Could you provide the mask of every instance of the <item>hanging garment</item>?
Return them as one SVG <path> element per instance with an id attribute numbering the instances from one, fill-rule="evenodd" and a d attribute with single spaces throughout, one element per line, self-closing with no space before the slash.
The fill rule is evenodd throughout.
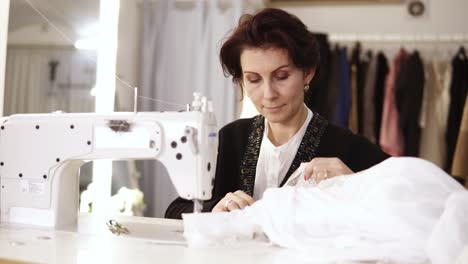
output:
<path id="1" fill-rule="evenodd" d="M 363 136 L 373 143 L 376 143 L 375 128 L 374 130 L 375 122 L 375 104 L 374 100 L 375 92 L 376 74 L 377 68 L 377 56 L 374 56 L 369 63 L 364 87 L 363 102 L 363 111 L 362 115 L 363 125 Z"/>
<path id="2" fill-rule="evenodd" d="M 364 120 L 363 122 L 364 115 L 365 93 L 365 89 L 367 78 L 369 66 L 372 59 L 372 53 L 369 49 L 361 59 L 357 69 L 357 100 L 358 108 L 357 106 L 358 116 L 358 132 L 360 135 L 364 135 Z"/>
<path id="3" fill-rule="evenodd" d="M 383 104 L 385 88 L 385 80 L 387 76 L 389 71 L 387 58 L 385 56 L 382 52 L 379 52 L 377 56 L 377 69 L 374 91 L 375 122 L 374 127 L 376 138 L 377 145 L 380 141 L 380 132 L 382 116 L 383 108 Z"/>
<path id="4" fill-rule="evenodd" d="M 452 164 L 459 131 L 463 112 L 463 109 L 468 90 L 468 58 L 460 52 L 452 59 L 452 80 L 450 88 L 450 101 L 446 135 L 447 152 L 445 165 L 446 171 L 450 171 Z"/>
<path id="5" fill-rule="evenodd" d="M 453 175 L 461 178 L 465 180 L 465 185 L 468 189 L 468 97 L 467 95 L 465 102 L 463 116 L 459 133 L 455 152 L 453 162 L 451 173 Z"/>
<path id="6" fill-rule="evenodd" d="M 340 66 L 341 58 L 340 53 L 341 55 L 340 48 L 336 45 L 332 53 L 331 51 L 330 62 L 331 62 L 330 66 L 329 79 L 328 90 L 326 94 L 325 101 L 322 108 L 323 116 L 328 120 L 333 120 L 336 111 L 336 107 L 338 99 L 340 89 L 339 85 L 340 81 Z"/>
<path id="7" fill-rule="evenodd" d="M 184 214 L 184 235 L 190 246 L 238 245 L 253 239 L 254 233 L 264 233 L 270 241 L 282 247 L 296 249 L 293 255 L 307 254 L 308 263 L 334 263 L 344 261 L 384 261 L 388 263 L 428 263 L 439 264 L 454 263 L 468 241 L 468 233 L 459 230 L 468 230 L 468 192 L 441 169 L 429 162 L 415 158 L 390 158 L 360 173 L 333 178 L 301 187 L 286 187 L 268 189 L 261 200 L 244 209 L 226 213 Z M 285 259 L 273 263 L 286 263 Z"/>
<path id="8" fill-rule="evenodd" d="M 404 155 L 407 156 L 419 157 L 420 128 L 419 124 L 422 101 L 424 85 L 424 69 L 422 60 L 418 52 L 416 50 L 402 66 L 398 75 L 395 86 L 395 99 L 399 115 L 399 122 L 400 128 L 403 134 L 404 142 Z"/>
<path id="9" fill-rule="evenodd" d="M 344 128 L 348 128 L 348 122 L 349 114 L 351 106 L 351 94 L 350 71 L 350 66 L 347 57 L 347 50 L 348 49 L 344 48 L 340 50 L 340 61 L 339 84 L 339 91 L 337 99 L 336 109 L 335 114 L 333 119 L 333 123 L 338 126 Z"/>
<path id="10" fill-rule="evenodd" d="M 363 65 L 363 61 L 361 61 L 361 45 L 358 41 L 355 45 L 352 50 L 350 66 L 351 71 L 350 75 L 351 79 L 351 107 L 349 115 L 349 121 L 348 126 L 351 131 L 356 134 L 360 133 L 359 122 L 360 124 L 360 114 L 362 113 L 362 109 L 359 109 L 359 107 L 362 103 L 359 93 L 363 89 L 358 86 L 363 85 L 362 78 Z"/>
<path id="11" fill-rule="evenodd" d="M 423 102 L 421 112 L 420 124 L 421 128 L 420 157 L 430 161 L 443 168 L 446 155 L 445 133 L 447 126 L 447 120 L 449 101 L 449 93 L 451 69 L 451 64 L 444 62 L 437 62 L 433 61 L 426 64 L 425 69 L 425 84 L 423 96 Z"/>
<path id="12" fill-rule="evenodd" d="M 357 85 L 358 67 L 357 63 L 352 63 L 351 66 L 351 107 L 349 115 L 348 124 L 349 129 L 354 133 L 357 134 L 358 132 L 358 109 Z"/>
<path id="13" fill-rule="evenodd" d="M 380 139 L 379 143 L 382 149 L 387 153 L 393 156 L 402 156 L 404 153 L 404 139 L 399 123 L 399 115 L 395 100 L 395 83 L 400 70 L 400 66 L 407 60 L 408 56 L 405 50 L 401 49 L 395 58 L 387 76 L 385 83 L 385 91 L 381 126 L 380 133 Z"/>
<path id="14" fill-rule="evenodd" d="M 317 67 L 315 74 L 310 84 L 310 89 L 304 93 L 304 101 L 307 106 L 311 109 L 323 115 L 326 111 L 326 99 L 328 95 L 329 91 L 329 87 L 330 63 L 331 58 L 330 49 L 330 45 L 326 34 L 313 33 L 319 43 L 320 53 L 320 61 Z"/>

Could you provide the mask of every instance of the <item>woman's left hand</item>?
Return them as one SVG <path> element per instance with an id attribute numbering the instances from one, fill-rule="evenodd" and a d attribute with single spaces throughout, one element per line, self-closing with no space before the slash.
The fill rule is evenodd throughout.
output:
<path id="1" fill-rule="evenodd" d="M 352 174 L 354 172 L 350 168 L 345 165 L 339 158 L 333 157 L 335 158 L 315 158 L 306 164 L 304 171 L 304 179 L 307 180 L 311 179 L 318 183 L 323 180 L 336 176 Z"/>

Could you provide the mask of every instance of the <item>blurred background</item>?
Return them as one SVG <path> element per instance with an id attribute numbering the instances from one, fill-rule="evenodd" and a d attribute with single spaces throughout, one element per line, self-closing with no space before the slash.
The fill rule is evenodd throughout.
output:
<path id="1" fill-rule="evenodd" d="M 21 113 L 133 111 L 133 87 L 139 88 L 138 111 L 177 111 L 192 100 L 193 92 L 200 92 L 212 98 L 219 128 L 236 119 L 256 115 L 255 111 L 248 99 L 240 100 L 241 93 L 222 72 L 218 57 L 220 45 L 243 13 L 252 13 L 266 7 L 281 8 L 299 17 L 318 38 L 321 50 L 321 63 L 310 90 L 306 94 L 306 104 L 334 123 L 364 136 L 394 156 L 416 156 L 430 160 L 462 182 L 468 177 L 465 163 L 468 157 L 468 106 L 466 102 L 468 87 L 468 61 L 465 48 L 468 44 L 468 1 L 463 0 L 258 0 L 25 0 L 3 0 L 0 4 L 0 100 L 3 116 Z M 109 200 L 118 212 L 162 218 L 168 204 L 177 196 L 164 167 L 158 161 L 112 161 L 111 172 L 112 184 L 105 190 L 92 186 L 93 178 L 101 177 L 91 162 L 84 165 L 79 173 L 82 196 L 80 210 L 91 211 L 94 193 L 109 192 Z"/>

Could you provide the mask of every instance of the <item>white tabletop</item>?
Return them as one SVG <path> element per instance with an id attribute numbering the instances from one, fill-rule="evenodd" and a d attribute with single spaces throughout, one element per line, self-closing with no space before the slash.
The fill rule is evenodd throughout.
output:
<path id="1" fill-rule="evenodd" d="M 188 247 L 182 235 L 182 221 L 165 219 L 121 216 L 113 218 L 129 229 L 130 233 L 118 236 L 111 233 L 105 224 L 108 220 L 87 214 L 81 214 L 77 226 L 63 228 L 59 230 L 20 225 L 0 224 L 0 263 L 9 263 L 5 260 L 10 260 L 39 263 L 111 263 L 115 264 L 124 263 L 161 263 L 165 264 L 180 263 L 208 264 L 231 263 L 240 264 L 263 263 L 273 264 L 278 263 L 297 264 L 310 263 L 303 259 L 295 259 L 295 251 L 281 248 L 270 244 L 264 240 L 243 241 L 229 246 L 222 246 L 206 248 L 196 248 Z M 468 245 L 464 251 L 458 263 L 468 263 Z M 366 261 L 365 263 L 381 263 L 378 261 Z M 358 262 L 338 262 L 342 263 L 360 263 Z"/>
<path id="2" fill-rule="evenodd" d="M 217 263 L 274 263 L 272 259 L 281 249 L 261 241 L 253 241 L 235 245 L 212 248 L 191 248 L 187 246 L 182 234 L 182 221 L 154 218 L 132 217 L 116 217 L 115 219 L 129 229 L 131 233 L 118 236 L 111 233 L 105 224 L 105 220 L 101 221 L 89 215 L 81 215 L 78 226 L 56 230 L 31 226 L 0 224 L 0 264 L 4 259 L 41 263 L 163 263 L 201 263 L 206 264 Z"/>

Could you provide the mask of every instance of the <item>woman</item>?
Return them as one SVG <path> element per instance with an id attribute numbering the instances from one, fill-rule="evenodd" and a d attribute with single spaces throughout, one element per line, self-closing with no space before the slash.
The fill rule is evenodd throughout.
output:
<path id="1" fill-rule="evenodd" d="M 212 199 L 204 203 L 203 212 L 217 212 L 241 209 L 252 204 L 259 199 L 267 188 L 282 186 L 296 169 L 303 163 L 307 163 L 304 170 L 304 177 L 318 182 L 331 177 L 350 174 L 370 167 L 389 157 L 388 155 L 362 137 L 354 135 L 350 131 L 339 128 L 331 124 L 317 113 L 314 113 L 304 105 L 304 93 L 313 79 L 319 59 L 319 47 L 314 37 L 297 17 L 278 9 L 264 9 L 253 15 L 242 16 L 237 27 L 221 48 L 220 58 L 225 74 L 233 76 L 233 81 L 243 89 L 252 101 L 260 114 L 254 118 L 237 120 L 223 127 L 219 133 L 219 143 L 216 174 Z M 181 214 L 193 212 L 193 202 L 178 198 L 171 203 L 166 212 L 167 218 L 181 218 Z"/>

